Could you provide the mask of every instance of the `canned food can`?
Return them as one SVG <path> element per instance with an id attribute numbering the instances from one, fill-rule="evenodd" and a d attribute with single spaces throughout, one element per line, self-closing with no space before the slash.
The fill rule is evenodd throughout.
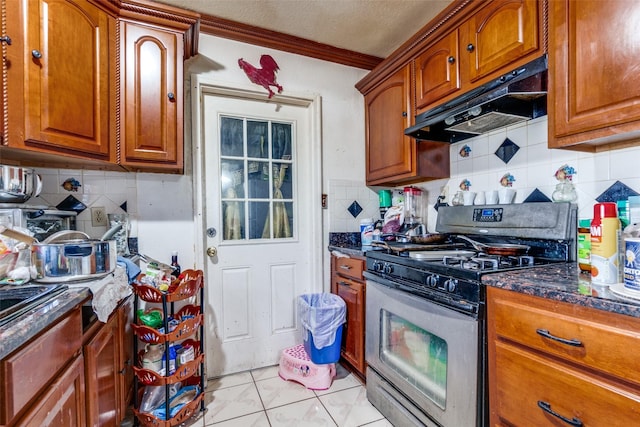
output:
<path id="1" fill-rule="evenodd" d="M 640 291 L 640 238 L 625 238 L 625 253 L 624 276 L 624 284 L 625 288 L 636 291 Z"/>

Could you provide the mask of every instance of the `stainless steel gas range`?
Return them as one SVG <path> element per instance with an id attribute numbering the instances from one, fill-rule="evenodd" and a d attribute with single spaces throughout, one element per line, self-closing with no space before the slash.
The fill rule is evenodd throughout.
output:
<path id="1" fill-rule="evenodd" d="M 448 243 L 427 251 L 412 251 L 410 245 L 367 252 L 366 321 L 367 397 L 395 426 L 410 426 L 470 427 L 486 425 L 488 418 L 486 374 L 485 290 L 481 283 L 481 276 L 500 271 L 533 268 L 550 263 L 571 262 L 576 259 L 577 206 L 566 203 L 534 203 L 505 205 L 440 207 L 435 231 L 449 234 Z M 466 241 L 464 236 L 489 247 L 482 250 Z"/>

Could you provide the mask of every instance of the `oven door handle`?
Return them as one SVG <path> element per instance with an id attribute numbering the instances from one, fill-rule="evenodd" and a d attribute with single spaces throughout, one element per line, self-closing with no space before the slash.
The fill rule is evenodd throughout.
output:
<path id="1" fill-rule="evenodd" d="M 579 347 L 583 345 L 581 341 L 577 339 L 567 339 L 558 337 L 551 334 L 548 330 L 542 329 L 536 329 L 536 333 L 546 338 L 548 338 L 569 346 Z"/>

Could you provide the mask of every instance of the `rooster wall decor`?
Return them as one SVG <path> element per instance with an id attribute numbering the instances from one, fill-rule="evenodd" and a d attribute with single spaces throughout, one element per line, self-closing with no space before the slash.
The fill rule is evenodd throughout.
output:
<path id="1" fill-rule="evenodd" d="M 276 73 L 279 69 L 278 65 L 270 55 L 265 55 L 260 56 L 260 64 L 263 68 L 257 68 L 240 58 L 238 61 L 239 66 L 253 83 L 263 86 L 269 93 L 269 99 L 275 94 L 271 88 L 272 85 L 278 89 L 278 93 L 282 93 L 283 87 L 276 82 Z"/>

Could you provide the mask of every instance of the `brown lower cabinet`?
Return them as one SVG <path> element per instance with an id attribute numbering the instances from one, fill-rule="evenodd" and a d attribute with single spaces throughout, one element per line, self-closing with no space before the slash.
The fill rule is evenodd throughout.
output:
<path id="1" fill-rule="evenodd" d="M 133 297 L 128 297 L 119 304 L 106 323 L 96 321 L 83 328 L 82 311 L 91 307 L 78 305 L 54 323 L 48 326 L 45 331 L 25 344 L 0 362 L 0 427 L 29 426 L 119 426 L 125 416 L 127 407 L 131 401 L 133 374 L 131 366 L 133 359 L 131 323 L 133 316 Z"/>
<path id="2" fill-rule="evenodd" d="M 488 361 L 491 426 L 624 426 L 637 425 L 640 414 L 640 372 L 637 368 L 637 356 L 640 352 L 640 319 L 586 307 L 489 287 L 487 291 Z"/>
<path id="3" fill-rule="evenodd" d="M 366 368 L 364 352 L 365 336 L 365 296 L 366 286 L 362 274 L 365 264 L 365 260 L 360 258 L 350 258 L 331 256 L 331 275 L 332 279 L 331 286 L 331 292 L 341 297 L 346 302 L 346 322 L 343 326 L 343 331 L 341 347 L 341 356 L 360 376 L 364 377 Z"/>
<path id="4" fill-rule="evenodd" d="M 85 358 L 85 363 L 87 426 L 119 426 L 124 417 L 132 396 L 133 373 L 132 369 L 133 355 L 131 324 L 133 317 L 133 298 L 128 296 L 111 315 L 106 323 L 98 323 L 98 328 L 87 333 L 83 347 L 83 351 Z"/>

